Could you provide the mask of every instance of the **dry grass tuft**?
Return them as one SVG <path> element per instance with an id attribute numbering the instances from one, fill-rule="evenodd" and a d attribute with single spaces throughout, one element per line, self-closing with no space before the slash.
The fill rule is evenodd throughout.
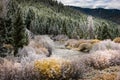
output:
<path id="1" fill-rule="evenodd" d="M 120 43 L 120 37 L 116 37 L 113 41 L 116 43 Z"/>

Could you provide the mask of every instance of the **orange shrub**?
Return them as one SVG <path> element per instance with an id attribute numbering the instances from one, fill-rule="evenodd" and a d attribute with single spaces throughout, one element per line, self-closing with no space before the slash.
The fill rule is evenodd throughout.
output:
<path id="1" fill-rule="evenodd" d="M 41 74 L 41 79 L 50 80 L 58 80 L 62 79 L 63 80 L 63 79 L 68 80 L 76 77 L 75 76 L 77 77 L 76 78 L 80 77 L 76 75 L 77 74 L 75 73 L 79 70 L 75 69 L 74 65 L 71 64 L 73 63 L 68 60 L 66 60 L 58 58 L 46 58 L 41 60 L 35 61 L 34 65 L 35 69 L 35 71 L 39 73 L 40 76 Z"/>
<path id="2" fill-rule="evenodd" d="M 45 60 L 37 61 L 35 63 L 35 67 L 36 71 L 40 72 L 40 76 L 41 75 L 45 78 L 49 78 L 47 79 L 52 78 L 54 79 L 54 77 L 60 77 L 61 73 L 61 66 L 59 62 L 58 64 L 58 60 L 52 59 L 43 59 Z"/>

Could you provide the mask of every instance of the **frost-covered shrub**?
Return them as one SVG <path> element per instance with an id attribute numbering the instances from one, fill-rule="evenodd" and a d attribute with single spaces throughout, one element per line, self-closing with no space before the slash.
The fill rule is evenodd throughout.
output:
<path id="1" fill-rule="evenodd" d="M 34 40 L 30 42 L 28 46 L 31 46 L 35 48 L 41 48 L 41 51 L 43 50 L 43 48 L 46 48 L 47 49 L 47 51 L 45 51 L 45 53 L 48 56 L 52 55 L 52 50 L 53 50 L 54 43 L 53 40 L 51 40 L 49 36 L 46 35 L 43 35 L 43 36 L 35 36 Z M 44 51 L 43 51 L 44 52 Z M 48 52 L 47 52 L 48 51 Z"/>
<path id="2" fill-rule="evenodd" d="M 40 55 L 44 55 L 48 57 L 52 55 L 52 53 L 54 42 L 47 36 L 35 36 L 35 39 L 29 41 L 29 42 L 28 46 L 25 46 L 21 49 L 19 49 L 18 53 L 19 51 L 18 55 L 23 56 L 25 56 L 33 54 L 35 55 L 36 54 Z"/>
<path id="3" fill-rule="evenodd" d="M 114 65 L 120 65 L 120 50 L 116 51 L 115 49 L 111 54 L 112 54 L 112 56 L 110 60 L 110 64 L 111 66 Z"/>
<path id="4" fill-rule="evenodd" d="M 19 51 L 19 56 L 21 64 L 24 64 L 22 65 L 32 63 L 36 60 L 43 59 L 41 58 L 46 58 L 46 55 L 42 54 L 36 54 L 36 52 L 34 48 L 30 47 L 24 47 L 23 49 Z"/>
<path id="5" fill-rule="evenodd" d="M 8 61 L 7 59 L 4 59 L 4 62 L 0 64 L 0 80 L 37 80 L 41 78 L 39 77 L 37 72 L 34 71 L 34 67 L 33 64 L 29 63 L 29 64 L 22 65 L 21 63 Z"/>
<path id="6" fill-rule="evenodd" d="M 24 64 L 30 63 L 35 61 L 36 60 L 43 59 L 41 58 L 46 58 L 46 56 L 50 56 L 52 52 L 52 46 L 54 43 L 53 42 L 48 36 L 44 35 L 45 36 L 35 36 L 35 37 L 32 41 L 31 39 L 28 45 L 29 46 L 24 46 L 24 48 L 20 49 L 19 48 L 19 52 L 18 55 L 19 53 L 21 63 Z"/>
<path id="7" fill-rule="evenodd" d="M 120 50 L 120 44 L 116 43 L 112 42 L 114 41 L 109 40 L 106 40 L 102 41 L 93 46 L 92 50 L 90 51 L 93 52 L 100 50 Z"/>
<path id="8" fill-rule="evenodd" d="M 85 61 L 86 64 L 93 67 L 97 69 L 102 69 L 106 68 L 110 66 L 116 65 L 120 65 L 120 55 L 119 57 L 120 53 L 119 54 L 120 51 L 114 50 L 105 50 L 103 51 L 97 51 L 88 55 L 86 60 Z"/>
<path id="9" fill-rule="evenodd" d="M 75 58 L 70 58 L 70 59 L 72 63 L 72 66 L 73 64 L 75 68 L 74 73 L 76 77 L 79 76 L 79 79 L 82 79 L 86 73 L 86 72 L 90 70 L 90 68 L 87 64 L 86 66 L 85 60 L 86 62 L 87 57 L 88 56 L 84 55 L 80 57 L 79 56 L 73 57 Z"/>

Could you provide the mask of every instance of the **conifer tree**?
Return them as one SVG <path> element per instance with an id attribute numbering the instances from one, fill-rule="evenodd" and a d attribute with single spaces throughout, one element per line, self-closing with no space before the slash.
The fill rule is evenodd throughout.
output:
<path id="1" fill-rule="evenodd" d="M 19 7 L 16 12 L 15 16 L 13 20 L 13 29 L 14 27 L 13 35 L 14 43 L 13 41 L 14 45 L 14 51 L 15 49 L 14 55 L 16 56 L 18 52 L 18 49 L 23 47 L 23 46 L 28 44 L 28 37 L 26 32 L 26 28 L 23 22 L 21 9 Z"/>

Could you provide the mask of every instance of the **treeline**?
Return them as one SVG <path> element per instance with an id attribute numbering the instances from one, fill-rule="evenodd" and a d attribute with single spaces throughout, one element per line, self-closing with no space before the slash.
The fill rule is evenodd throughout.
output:
<path id="1" fill-rule="evenodd" d="M 25 1 L 25 4 L 21 3 L 21 6 L 24 6 L 23 9 L 24 18 L 26 22 L 27 27 L 34 33 L 37 34 L 54 34 L 52 35 L 64 34 L 68 35 L 71 38 L 80 38 L 89 39 L 90 37 L 89 30 L 88 21 L 87 19 L 88 15 L 86 15 L 76 10 L 72 9 L 69 7 L 65 6 L 61 3 L 56 2 L 58 1 L 48 0 L 30 0 L 29 2 Z M 114 23 L 109 21 L 96 18 L 93 17 L 94 25 L 91 25 L 95 27 L 94 28 L 93 33 L 94 33 L 92 38 L 105 39 L 112 39 L 118 36 L 120 36 L 119 34 L 120 32 L 119 28 L 120 26 Z M 107 35 L 103 35 L 104 32 Z M 117 31 L 117 33 L 114 32 Z"/>

